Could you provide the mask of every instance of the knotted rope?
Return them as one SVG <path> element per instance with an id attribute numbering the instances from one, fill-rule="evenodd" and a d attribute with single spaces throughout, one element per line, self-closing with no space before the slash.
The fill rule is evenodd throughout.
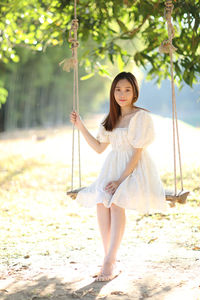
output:
<path id="1" fill-rule="evenodd" d="M 166 0 L 165 3 L 165 8 L 164 15 L 166 19 L 167 23 L 168 35 L 168 40 L 163 41 L 163 42 L 159 48 L 160 53 L 169 53 L 170 57 L 170 68 L 171 76 L 172 98 L 172 111 L 173 133 L 173 142 L 174 164 L 174 192 L 176 196 L 177 194 L 177 188 L 176 167 L 176 137 L 177 139 L 178 153 L 180 170 L 181 184 L 181 191 L 183 191 L 183 181 L 182 172 L 181 157 L 180 148 L 179 135 L 178 128 L 177 113 L 176 106 L 175 87 L 174 83 L 173 64 L 173 54 L 176 50 L 172 43 L 172 40 L 174 36 L 174 28 L 171 21 L 171 17 L 174 6 L 173 5 L 172 0 Z"/>
<path id="2" fill-rule="evenodd" d="M 78 76 L 78 62 L 77 49 L 79 45 L 77 38 L 78 24 L 77 14 L 76 9 L 76 0 L 74 0 L 74 18 L 72 21 L 71 28 L 69 34 L 69 38 L 68 40 L 70 44 L 71 42 L 72 57 L 69 59 L 65 59 L 58 65 L 63 65 L 63 70 L 69 72 L 71 68 L 72 69 L 74 70 L 73 99 L 73 111 L 77 111 L 78 114 L 79 112 L 79 97 Z M 72 157 L 71 186 L 71 190 L 73 190 L 74 168 L 74 159 L 75 137 L 75 126 L 73 125 L 72 146 Z M 79 170 L 79 187 L 81 187 L 81 169 L 80 148 L 80 133 L 78 129 L 78 148 Z"/>

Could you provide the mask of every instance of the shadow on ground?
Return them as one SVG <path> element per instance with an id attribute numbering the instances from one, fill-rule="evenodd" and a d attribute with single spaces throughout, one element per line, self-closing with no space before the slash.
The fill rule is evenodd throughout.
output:
<path id="1" fill-rule="evenodd" d="M 117 299 L 123 300 L 127 299 L 153 299 L 157 300 L 168 299 L 167 297 L 173 290 L 179 287 L 180 289 L 180 284 L 172 283 L 163 284 L 158 277 L 149 272 L 142 278 L 131 278 L 131 276 L 127 274 L 122 274 L 110 282 L 95 282 L 93 278 L 90 276 L 83 277 L 83 274 L 77 275 L 73 279 L 72 281 L 68 281 L 69 278 L 61 277 L 50 277 L 47 275 L 42 275 L 31 278 L 15 278 L 6 279 L 4 283 L 4 289 L 1 283 L 1 300 L 64 300 L 81 299 L 85 300 L 104 299 L 112 300 Z M 170 297 L 169 299 L 176 299 Z M 68 273 L 67 277 L 69 277 Z"/>

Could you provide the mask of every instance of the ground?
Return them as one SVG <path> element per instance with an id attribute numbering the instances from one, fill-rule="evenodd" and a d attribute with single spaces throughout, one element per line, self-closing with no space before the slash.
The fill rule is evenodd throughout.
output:
<path id="1" fill-rule="evenodd" d="M 0 227 L 0 300 L 20 300 L 109 299 L 143 299 L 168 300 L 175 299 L 200 300 L 200 280 L 199 276 L 200 264 L 200 224 L 199 220 L 200 212 L 200 188 L 199 183 L 200 163 L 199 152 L 200 148 L 197 142 L 200 138 L 200 130 L 180 122 L 180 128 L 184 181 L 184 188 L 190 190 L 190 195 L 186 204 L 170 208 L 167 214 L 139 215 L 131 211 L 126 211 L 127 218 L 125 235 L 119 251 L 118 264 L 123 272 L 109 283 L 94 282 L 92 275 L 100 268 L 103 251 L 98 230 L 95 213 L 95 208 L 89 209 L 81 208 L 72 200 L 66 196 L 66 190 L 70 189 L 71 181 L 70 177 L 71 169 L 71 126 L 53 129 L 38 129 L 12 132 L 0 135 L 0 204 L 1 208 L 0 215 L 1 220 Z M 171 142 L 170 120 L 154 116 L 157 130 L 157 141 L 151 146 L 150 151 L 157 163 L 164 184 L 168 187 L 173 184 Z M 99 155 L 91 151 L 83 140 L 81 142 L 83 185 L 87 185 L 95 179 L 106 154 Z M 95 134 L 94 120 L 90 120 L 86 123 L 91 130 Z M 75 181 L 77 176 L 77 167 Z"/>

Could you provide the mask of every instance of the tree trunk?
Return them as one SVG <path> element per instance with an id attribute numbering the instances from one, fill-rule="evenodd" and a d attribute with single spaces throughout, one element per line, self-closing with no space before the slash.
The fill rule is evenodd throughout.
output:
<path id="1" fill-rule="evenodd" d="M 0 132 L 4 132 L 5 130 L 5 105 L 4 103 L 1 107 L 0 112 Z"/>

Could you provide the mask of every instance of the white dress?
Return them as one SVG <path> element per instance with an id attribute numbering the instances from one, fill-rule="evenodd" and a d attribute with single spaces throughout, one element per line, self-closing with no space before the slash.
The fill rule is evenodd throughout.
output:
<path id="1" fill-rule="evenodd" d="M 101 142 L 111 144 L 112 149 L 105 160 L 98 177 L 91 185 L 79 192 L 76 199 L 79 204 L 86 207 L 92 207 L 98 203 L 102 203 L 109 208 L 112 203 L 127 209 L 132 209 L 142 213 L 166 212 L 168 206 L 165 199 L 165 193 L 156 167 L 146 148 L 154 139 L 154 128 L 152 119 L 149 113 L 143 110 L 140 110 L 132 116 L 128 125 L 126 128 L 116 128 L 111 131 L 106 131 L 102 124 L 100 125 L 97 139 Z M 105 187 L 110 181 L 114 181 L 119 179 L 126 167 L 135 150 L 134 148 L 143 148 L 140 160 L 134 170 L 118 187 L 114 194 L 112 195 L 104 190 Z"/>

